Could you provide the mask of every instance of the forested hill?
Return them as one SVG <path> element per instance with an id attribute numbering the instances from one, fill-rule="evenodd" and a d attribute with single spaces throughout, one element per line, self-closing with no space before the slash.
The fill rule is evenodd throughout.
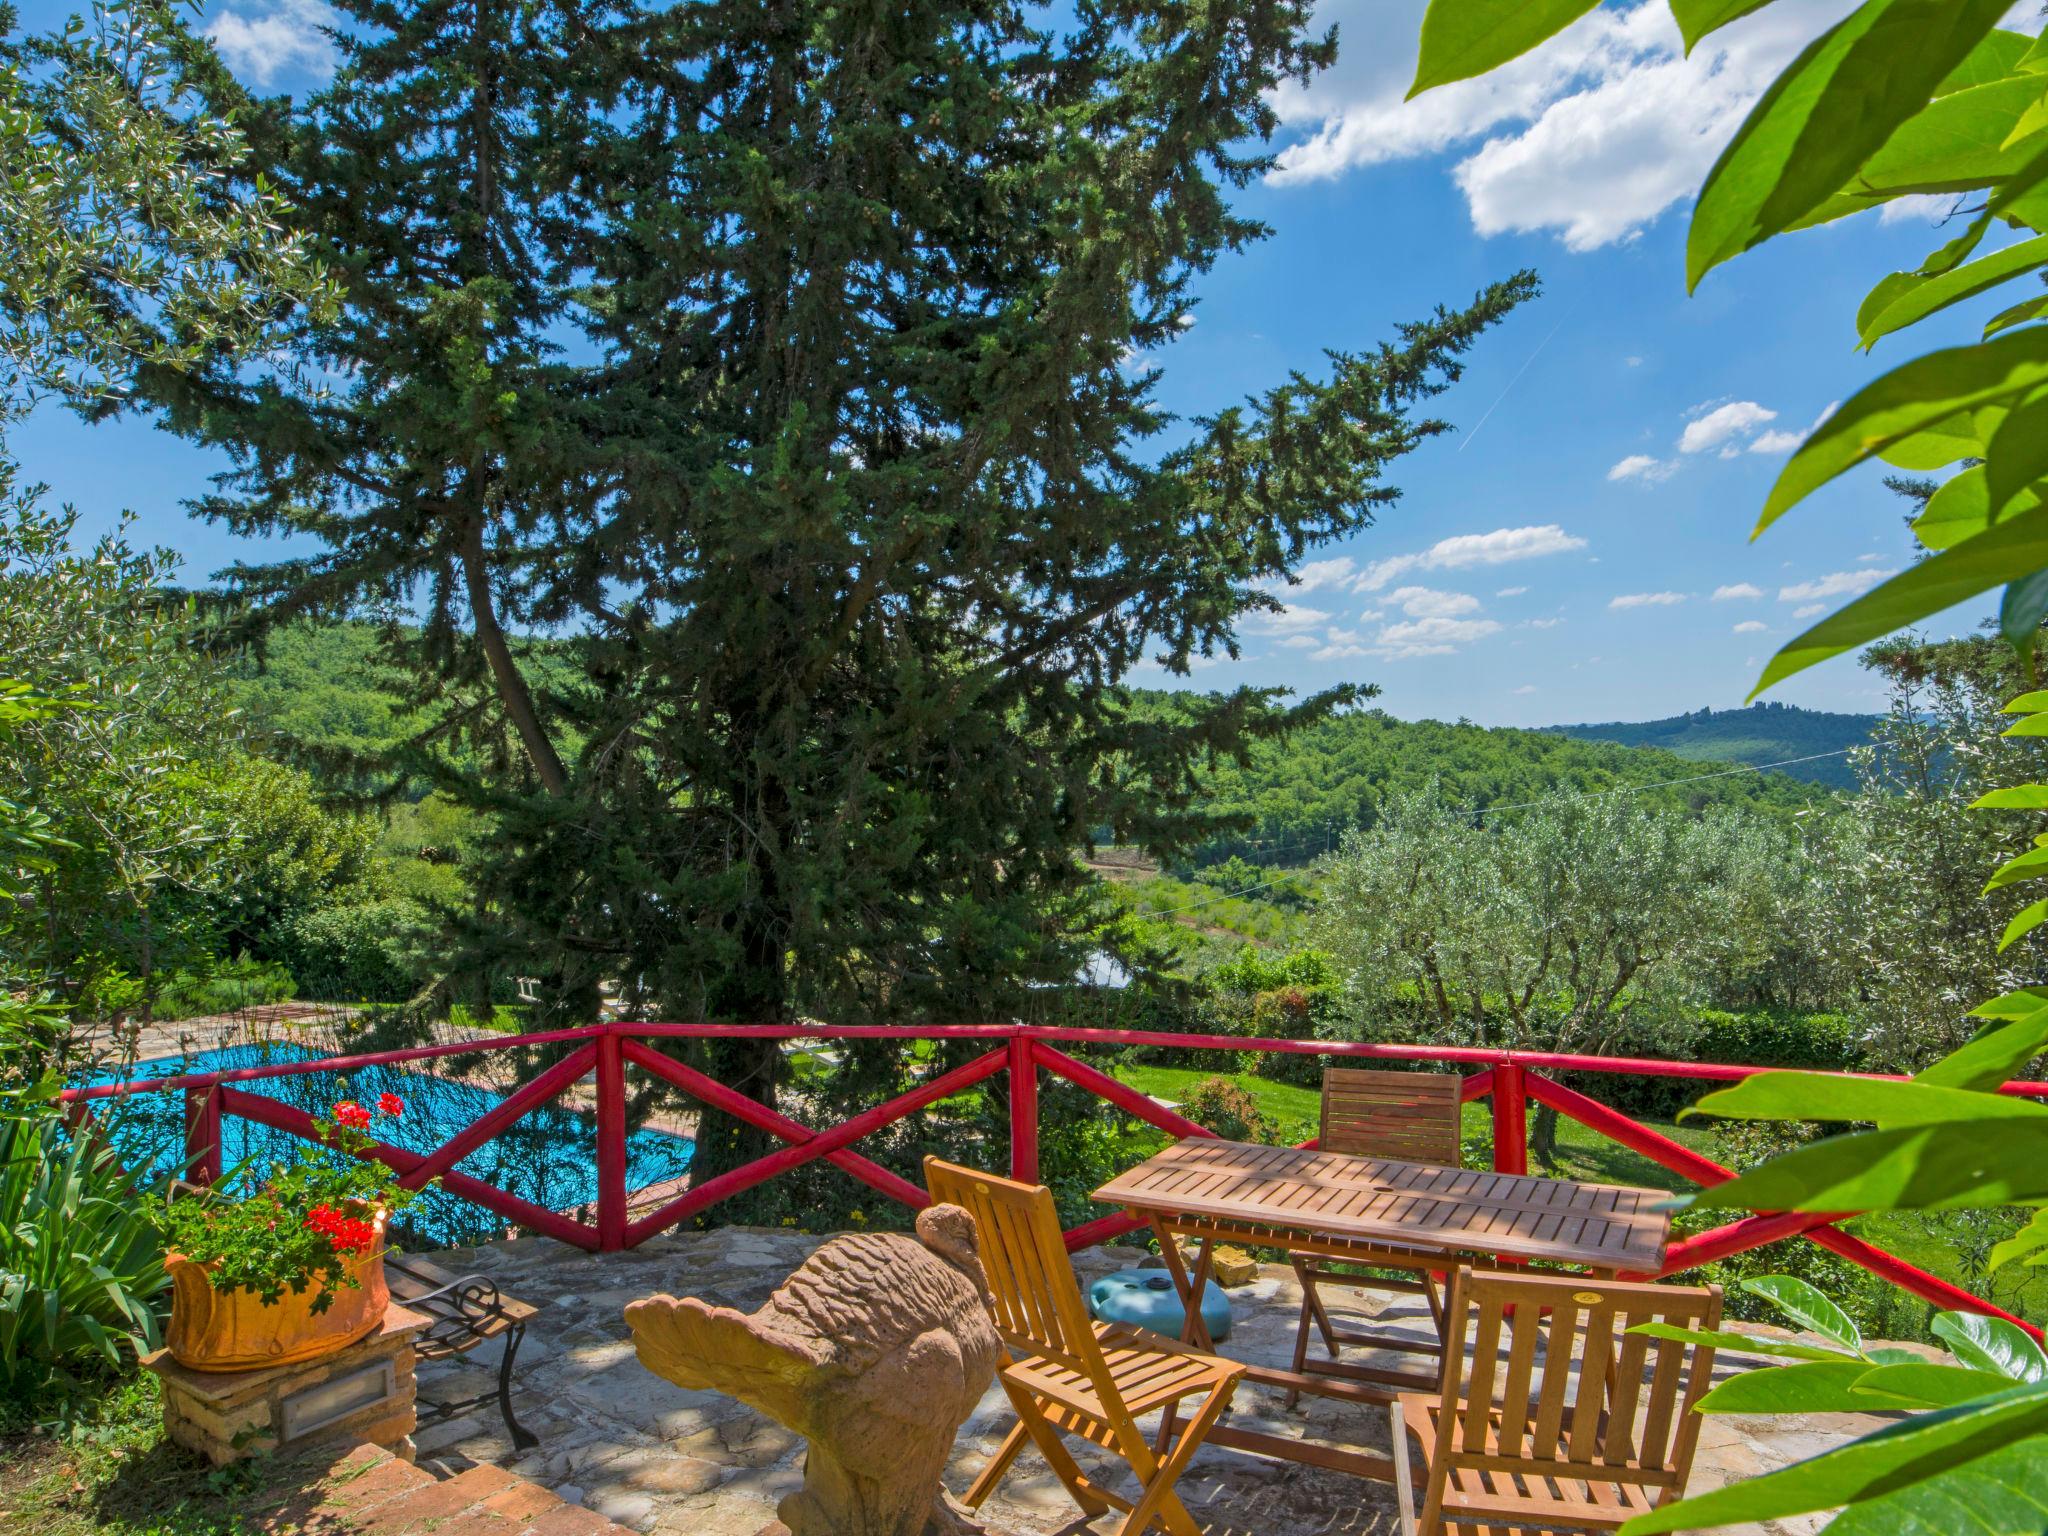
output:
<path id="1" fill-rule="evenodd" d="M 1749 763 L 1776 763 L 1866 744 L 1880 716 L 1817 711 L 1771 702 L 1738 709 L 1698 711 L 1652 722 L 1563 725 L 1547 729 L 1576 739 L 1662 749 L 1689 760 Z M 1781 771 L 1794 777 L 1845 789 L 1854 787 L 1854 774 L 1845 755 L 1835 755 L 1808 762 L 1790 764 Z"/>
<path id="2" fill-rule="evenodd" d="M 1294 864 L 1321 854 L 1352 824 L 1370 824 L 1387 798 L 1440 780 L 1447 795 L 1477 808 L 1516 805 L 1549 795 L 1594 792 L 1692 778 L 1697 782 L 1643 789 L 1643 803 L 1689 809 L 1734 805 L 1785 814 L 1832 797 L 1832 790 L 1767 771 L 1698 778 L 1716 766 L 1661 749 L 1577 740 L 1563 733 L 1396 719 L 1377 710 L 1344 714 L 1298 733 L 1288 741 L 1255 747 L 1248 767 L 1222 764 L 1207 777 L 1212 808 L 1251 814 L 1255 825 L 1243 837 L 1219 841 L 1202 850 L 1201 862 L 1239 855 L 1260 863 Z M 1150 696 L 1170 709 L 1173 694 Z"/>

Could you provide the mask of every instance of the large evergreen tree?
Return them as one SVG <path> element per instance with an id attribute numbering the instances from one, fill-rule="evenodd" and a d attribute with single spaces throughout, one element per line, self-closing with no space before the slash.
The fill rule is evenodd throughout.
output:
<path id="1" fill-rule="evenodd" d="M 439 731 L 476 727 L 471 794 L 494 810 L 504 840 L 470 954 L 547 975 L 559 1018 L 587 1017 L 600 979 L 616 979 L 658 1016 L 836 1020 L 1012 1017 L 1037 983 L 1071 975 L 1091 904 L 1074 848 L 1103 832 L 1170 851 L 1214 830 L 1186 809 L 1192 765 L 1343 703 L 1343 688 L 1286 708 L 1272 691 L 1238 690 L 1171 722 L 1134 713 L 1120 683 L 1135 662 L 1234 649 L 1236 624 L 1306 552 L 1371 521 L 1387 463 L 1442 427 L 1413 413 L 1479 333 L 1535 288 L 1528 273 L 1199 422 L 1167 418 L 1131 355 L 1169 344 L 1189 319 L 1192 280 L 1263 232 L 1226 195 L 1262 169 L 1271 88 L 1327 64 L 1333 43 L 1307 36 L 1308 0 L 1081 4 L 1066 23 L 1000 0 L 630 6 L 608 0 L 344 0 L 343 66 L 329 90 L 269 122 L 274 175 L 305 209 L 348 291 L 345 318 L 302 335 L 305 387 L 278 376 L 161 381 L 176 426 L 234 449 L 243 470 L 207 509 L 245 531 L 316 533 L 323 554 L 235 575 L 267 617 L 379 605 L 426 616 L 418 641 L 393 632 Z M 718 1077 L 771 1098 L 781 1060 L 773 1046 L 742 1041 L 705 1052 Z M 750 1133 L 707 1123 L 696 1168 L 711 1175 L 757 1150 Z M 517 635 L 558 633 L 570 669 L 535 668 Z"/>

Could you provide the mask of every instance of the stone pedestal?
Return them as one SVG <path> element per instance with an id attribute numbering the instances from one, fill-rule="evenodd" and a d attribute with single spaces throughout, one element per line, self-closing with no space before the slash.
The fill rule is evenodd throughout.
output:
<path id="1" fill-rule="evenodd" d="M 292 1450 L 321 1441 L 344 1438 L 380 1444 L 410 1461 L 416 1416 L 415 1338 L 430 1320 L 393 1303 L 379 1328 L 340 1353 L 298 1364 L 222 1373 L 193 1371 L 177 1362 L 163 1349 L 140 1362 L 162 1380 L 165 1429 L 170 1439 L 220 1465 L 262 1452 Z"/>

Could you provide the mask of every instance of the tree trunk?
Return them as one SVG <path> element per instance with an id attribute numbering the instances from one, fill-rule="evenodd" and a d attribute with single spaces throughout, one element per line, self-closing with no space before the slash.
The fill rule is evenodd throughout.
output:
<path id="1" fill-rule="evenodd" d="M 536 774 L 550 794 L 561 794 L 567 787 L 566 770 L 538 718 L 532 696 L 496 617 L 484 550 L 481 517 L 471 520 L 461 547 L 461 560 L 476 637 L 489 665 L 501 701 L 520 738 Z"/>
<path id="2" fill-rule="evenodd" d="M 1557 1154 L 1557 1133 L 1559 1114 L 1556 1108 L 1547 1104 L 1538 1104 L 1530 1139 L 1530 1150 L 1546 1172 L 1555 1173 L 1559 1165 Z"/>

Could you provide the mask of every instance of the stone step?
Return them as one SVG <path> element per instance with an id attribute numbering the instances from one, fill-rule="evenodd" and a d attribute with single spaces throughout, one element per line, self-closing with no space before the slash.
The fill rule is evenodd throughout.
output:
<path id="1" fill-rule="evenodd" d="M 317 1530 L 329 1536 L 635 1536 L 597 1513 L 563 1501 L 550 1492 L 493 1465 L 479 1465 L 442 1480 L 377 1447 L 365 1444 L 355 1447 L 319 1476 L 306 1501 L 260 1529 L 275 1536 L 294 1530 Z"/>

